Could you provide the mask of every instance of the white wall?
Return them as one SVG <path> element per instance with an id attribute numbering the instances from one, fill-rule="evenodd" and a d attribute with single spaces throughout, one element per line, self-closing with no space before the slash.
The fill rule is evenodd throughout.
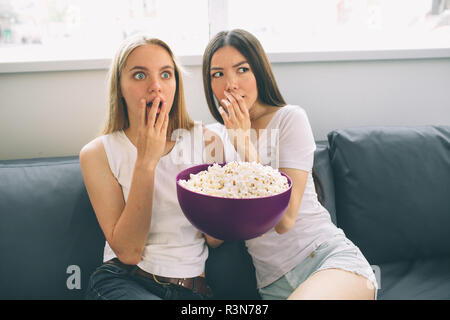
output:
<path id="1" fill-rule="evenodd" d="M 440 59 L 365 61 L 340 62 L 276 63 L 273 67 L 281 91 L 288 103 L 302 105 L 308 113 L 316 140 L 325 140 L 327 133 L 334 129 L 356 126 L 375 125 L 450 125 L 450 58 Z M 107 113 L 106 98 L 106 70 L 85 71 L 12 73 L 0 74 L 0 160 L 25 158 L 76 155 L 83 145 L 100 133 Z M 184 76 L 185 90 L 189 113 L 193 119 L 208 123 L 214 122 L 204 100 L 200 66 L 185 67 L 189 74 Z"/>
<path id="2" fill-rule="evenodd" d="M 326 139 L 327 133 L 334 129 L 356 126 L 379 125 L 403 125 L 401 126 L 450 124 L 450 59 L 432 59 L 426 60 L 367 61 L 353 62 L 287 64 L 277 65 L 274 70 L 281 90 L 288 102 L 302 105 L 307 111 L 316 140 Z"/>

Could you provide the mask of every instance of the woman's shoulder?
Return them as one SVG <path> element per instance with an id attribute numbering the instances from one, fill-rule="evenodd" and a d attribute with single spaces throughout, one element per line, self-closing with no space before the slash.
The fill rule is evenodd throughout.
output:
<path id="1" fill-rule="evenodd" d="M 300 137 L 308 137 L 308 138 L 312 135 L 312 131 L 310 123 L 305 109 L 297 105 L 287 105 L 283 108 L 287 108 L 286 109 L 281 118 L 279 124 L 281 134 L 287 137 L 291 137 L 293 139 L 297 139 Z"/>
<path id="2" fill-rule="evenodd" d="M 306 114 L 306 113 L 305 109 L 298 105 L 288 104 L 283 107 L 284 111 L 285 117 L 289 115 L 293 115 L 295 114 L 305 116 Z"/>
<path id="3" fill-rule="evenodd" d="M 281 129 L 286 129 L 292 127 L 297 127 L 302 124 L 308 121 L 307 115 L 304 109 L 298 105 L 293 105 L 289 104 L 284 106 L 276 113 L 277 119 L 277 126 Z"/>
<path id="4" fill-rule="evenodd" d="M 225 131 L 226 133 L 226 129 L 225 125 L 218 122 L 214 122 L 216 123 L 212 123 L 204 125 L 203 127 L 210 131 L 212 131 L 220 135 L 222 135 Z"/>
<path id="5" fill-rule="evenodd" d="M 103 141 L 102 141 L 104 136 L 98 136 L 83 146 L 79 153 L 80 164 L 93 161 L 98 160 L 104 159 L 105 153 L 104 144 L 103 146 Z"/>
<path id="6" fill-rule="evenodd" d="M 80 154 L 91 156 L 101 154 L 105 152 L 105 144 L 118 143 L 124 144 L 123 131 L 119 130 L 112 133 L 101 135 L 95 138 L 88 143 L 81 149 Z"/>

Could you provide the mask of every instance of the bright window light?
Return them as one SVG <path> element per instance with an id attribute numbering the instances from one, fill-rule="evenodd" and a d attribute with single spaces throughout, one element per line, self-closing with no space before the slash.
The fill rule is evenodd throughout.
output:
<path id="1" fill-rule="evenodd" d="M 268 52 L 328 51 L 343 50 L 413 49 L 432 48 L 450 48 L 450 0 L 301 0 L 297 1 L 285 0 L 227 0 L 227 15 L 229 28 L 243 28 L 255 34 L 261 41 Z"/>
<path id="2" fill-rule="evenodd" d="M 121 40 L 137 32 L 147 32 L 166 41 L 178 56 L 201 56 L 209 38 L 222 29 L 243 28 L 255 34 L 269 53 L 298 52 L 315 52 L 450 48 L 450 0 L 198 0 L 192 1 L 176 0 L 0 0 L 0 62 L 107 59 L 111 58 Z"/>
<path id="3" fill-rule="evenodd" d="M 187 1 L 183 0 L 122 0 L 118 1 L 104 0 L 0 0 L 0 61 L 41 60 L 62 60 L 100 58 L 111 58 L 121 40 L 137 32 L 146 32 L 167 42 L 177 55 L 187 55 L 198 54 L 206 45 L 209 39 L 208 0 Z"/>

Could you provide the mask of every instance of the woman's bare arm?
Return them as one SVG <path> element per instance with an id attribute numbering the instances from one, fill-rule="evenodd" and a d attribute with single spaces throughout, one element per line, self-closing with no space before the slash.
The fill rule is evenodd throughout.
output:
<path id="1" fill-rule="evenodd" d="M 141 259 L 142 252 L 145 246 L 151 224 L 155 171 L 157 163 L 165 151 L 166 137 L 168 122 L 168 108 L 163 101 L 159 117 L 155 117 L 157 108 L 150 109 L 146 114 L 146 101 L 142 98 L 140 108 L 138 130 L 136 142 L 137 156 L 134 166 L 128 198 L 126 204 L 123 197 L 122 188 L 111 172 L 102 141 L 98 138 L 87 145 L 80 151 L 80 165 L 87 190 L 97 218 L 107 240 L 112 249 L 120 260 L 126 264 L 137 264 Z M 157 106 L 160 101 L 158 97 L 153 101 Z"/>
<path id="2" fill-rule="evenodd" d="M 99 139 L 85 146 L 80 153 L 80 163 L 84 180 L 93 208 L 106 239 L 118 258 L 125 264 L 137 264 L 140 260 L 143 249 L 150 229 L 154 186 L 154 172 L 150 169 L 136 165 L 135 166 L 128 199 L 126 205 L 123 197 L 122 188 L 111 172 L 102 143 Z"/>
<path id="3" fill-rule="evenodd" d="M 290 200 L 287 208 L 282 218 L 275 227 L 275 231 L 280 234 L 282 234 L 290 230 L 295 224 L 297 217 L 300 205 L 305 189 L 308 177 L 308 172 L 301 170 L 289 168 L 280 168 L 279 171 L 286 173 L 290 177 L 292 181 L 292 187 Z"/>

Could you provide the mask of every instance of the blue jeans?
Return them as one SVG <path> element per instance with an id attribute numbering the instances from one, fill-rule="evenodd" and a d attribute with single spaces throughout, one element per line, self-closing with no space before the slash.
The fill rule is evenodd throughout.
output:
<path id="1" fill-rule="evenodd" d="M 202 295 L 182 287 L 171 284 L 164 284 L 158 283 L 152 279 L 135 274 L 137 267 L 134 267 L 134 269 L 128 270 L 117 265 L 109 264 L 103 264 L 94 271 L 90 277 L 89 284 L 85 296 L 86 300 L 202 300 L 207 298 Z"/>

